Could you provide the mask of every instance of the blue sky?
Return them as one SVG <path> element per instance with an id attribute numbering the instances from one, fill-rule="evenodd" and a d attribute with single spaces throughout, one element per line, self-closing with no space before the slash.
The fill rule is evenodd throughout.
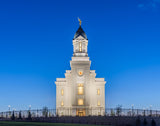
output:
<path id="1" fill-rule="evenodd" d="M 18 0 L 12 1 L 6 0 L 4 1 L 0 1 L 0 90 L 0 111 L 4 111 L 8 110 L 8 105 L 19 110 L 28 109 L 28 105 L 32 105 L 32 109 L 42 108 L 43 106 L 47 106 L 50 108 L 55 108 L 55 86 L 54 82 L 57 77 L 64 77 L 65 70 L 69 70 L 70 66 L 69 62 L 71 59 L 73 53 L 72 40 L 75 33 L 79 26 L 77 18 L 78 16 L 82 21 L 82 27 L 86 33 L 89 40 L 88 49 L 88 53 L 91 60 L 91 69 L 96 70 L 97 77 L 104 77 L 107 82 L 106 87 L 106 107 L 115 107 L 118 105 L 123 105 L 121 106 L 129 109 L 133 103 L 135 108 L 148 108 L 151 104 L 153 109 L 160 109 L 159 91 L 160 87 L 160 0 L 100 0 L 96 1 L 92 0 L 70 1 L 61 0 L 57 1 L 41 0 Z"/>

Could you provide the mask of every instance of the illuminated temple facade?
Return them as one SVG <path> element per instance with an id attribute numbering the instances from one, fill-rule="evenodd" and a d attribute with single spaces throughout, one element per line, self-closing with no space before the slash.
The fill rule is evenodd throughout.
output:
<path id="1" fill-rule="evenodd" d="M 66 70 L 65 77 L 66 78 L 57 78 L 55 83 L 56 85 L 56 109 L 57 115 L 62 116 L 87 116 L 92 115 L 90 116 L 97 115 L 104 115 L 105 111 L 105 82 L 104 78 L 96 78 L 96 75 L 95 70 L 90 70 L 91 61 L 90 60 L 88 56 L 87 47 L 88 49 L 88 41 L 87 37 L 80 24 L 80 25 L 77 31 L 74 36 L 73 41 L 73 56 L 70 62 L 70 64 L 71 70 Z"/>

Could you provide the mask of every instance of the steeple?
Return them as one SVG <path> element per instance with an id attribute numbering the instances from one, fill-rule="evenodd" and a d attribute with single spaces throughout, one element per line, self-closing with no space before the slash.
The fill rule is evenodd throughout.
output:
<path id="1" fill-rule="evenodd" d="M 73 39 L 75 39 L 79 37 L 80 36 L 81 36 L 85 39 L 87 39 L 87 37 L 84 31 L 81 26 L 81 24 L 75 34 Z"/>
<path id="2" fill-rule="evenodd" d="M 79 23 L 79 27 L 75 34 L 73 39 L 75 39 L 79 37 L 80 36 L 81 36 L 85 39 L 87 39 L 87 37 L 84 31 L 81 26 L 82 21 L 78 18 Z"/>
<path id="3" fill-rule="evenodd" d="M 81 26 L 81 21 L 82 20 L 78 19 L 79 21 L 79 25 L 80 25 L 74 36 L 73 40 L 73 44 L 74 50 L 73 48 L 74 53 L 73 56 L 76 57 L 87 57 L 88 55 L 87 51 L 88 41 L 87 37 L 84 31 Z"/>

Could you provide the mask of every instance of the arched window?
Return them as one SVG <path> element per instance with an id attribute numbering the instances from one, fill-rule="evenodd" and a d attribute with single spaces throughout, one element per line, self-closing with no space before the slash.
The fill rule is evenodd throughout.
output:
<path id="1" fill-rule="evenodd" d="M 83 99 L 78 99 L 78 105 L 84 105 Z"/>
<path id="2" fill-rule="evenodd" d="M 64 103 L 62 99 L 61 104 L 61 106 L 64 106 Z"/>
<path id="3" fill-rule="evenodd" d="M 97 106 L 100 106 L 100 101 L 98 101 Z"/>
<path id="4" fill-rule="evenodd" d="M 82 42 L 80 42 L 79 45 L 79 52 L 82 52 Z"/>
<path id="5" fill-rule="evenodd" d="M 84 93 L 84 89 L 83 84 L 78 84 L 78 95 L 83 95 Z"/>
<path id="6" fill-rule="evenodd" d="M 63 97 L 64 93 L 64 90 L 62 88 L 61 90 L 61 94 Z"/>
<path id="7" fill-rule="evenodd" d="M 97 89 L 97 95 L 100 95 L 100 89 Z"/>

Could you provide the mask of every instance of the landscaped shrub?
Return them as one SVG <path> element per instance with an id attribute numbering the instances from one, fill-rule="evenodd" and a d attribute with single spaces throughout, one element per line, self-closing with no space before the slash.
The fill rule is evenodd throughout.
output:
<path id="1" fill-rule="evenodd" d="M 14 110 L 11 117 L 12 120 L 15 120 Z"/>
<path id="2" fill-rule="evenodd" d="M 148 123 L 147 122 L 146 118 L 144 118 L 143 125 L 146 126 L 147 126 Z"/>
<path id="3" fill-rule="evenodd" d="M 28 111 L 28 120 L 32 120 L 31 113 L 32 112 Z"/>
<path id="4" fill-rule="evenodd" d="M 122 111 L 122 106 L 118 105 L 116 108 L 116 112 L 117 116 L 120 116 Z"/>
<path id="5" fill-rule="evenodd" d="M 19 118 L 17 118 L 21 120 L 22 119 L 21 114 L 21 110 L 19 113 Z"/>
<path id="6" fill-rule="evenodd" d="M 136 126 L 140 126 L 141 124 L 141 122 L 139 116 L 136 120 Z"/>
<path id="7" fill-rule="evenodd" d="M 151 124 L 151 126 L 156 126 L 156 123 L 154 119 L 152 119 Z"/>
<path id="8" fill-rule="evenodd" d="M 115 116 L 115 113 L 113 109 L 111 109 L 111 116 Z"/>
<path id="9" fill-rule="evenodd" d="M 44 117 L 48 117 L 48 107 L 43 107 L 43 112 L 42 112 Z"/>

